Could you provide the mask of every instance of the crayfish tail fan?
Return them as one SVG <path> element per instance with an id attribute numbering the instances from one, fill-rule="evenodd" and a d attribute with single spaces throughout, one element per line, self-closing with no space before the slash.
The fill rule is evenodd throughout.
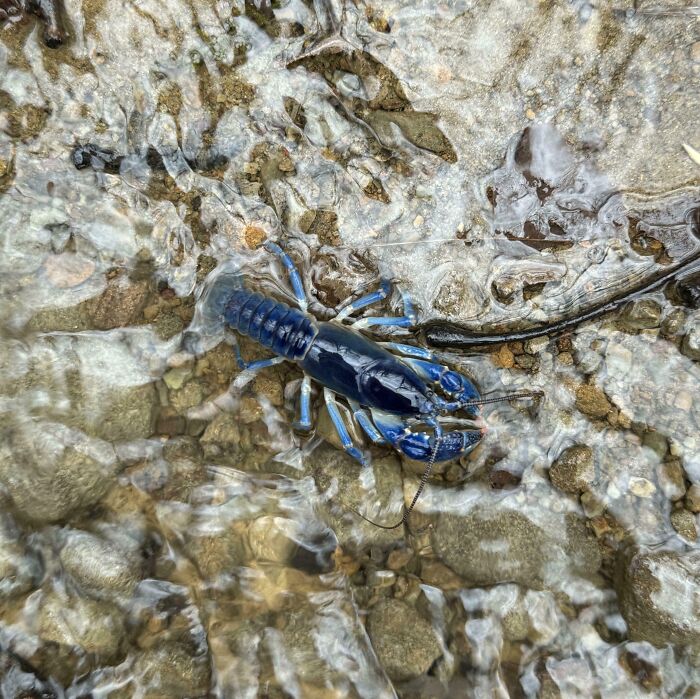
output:
<path id="1" fill-rule="evenodd" d="M 206 278 L 198 291 L 194 316 L 187 331 L 183 334 L 182 349 L 192 354 L 200 354 L 212 348 L 222 340 L 224 332 L 224 311 L 234 291 L 243 287 L 243 277 L 240 264 L 232 260 L 216 267 Z"/>

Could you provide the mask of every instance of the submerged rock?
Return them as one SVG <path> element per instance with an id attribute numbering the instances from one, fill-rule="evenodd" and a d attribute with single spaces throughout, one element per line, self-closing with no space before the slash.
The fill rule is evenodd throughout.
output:
<path id="1" fill-rule="evenodd" d="M 691 512 L 696 513 L 700 512 L 700 484 L 692 484 L 688 490 L 685 497 L 687 507 Z"/>
<path id="2" fill-rule="evenodd" d="M 79 304 L 75 306 L 42 308 L 34 313 L 28 322 L 27 329 L 33 332 L 75 332 L 89 330 L 91 325 L 89 317 L 87 304 Z"/>
<path id="3" fill-rule="evenodd" d="M 625 327 L 635 330 L 644 329 L 655 328 L 659 327 L 660 323 L 662 310 L 660 304 L 652 299 L 642 299 L 633 303 L 626 309 L 622 315 L 622 322 Z"/>
<path id="4" fill-rule="evenodd" d="M 210 660 L 207 653 L 195 652 L 187 645 L 176 642 L 164 642 L 144 651 L 137 660 L 135 671 L 138 683 L 142 691 L 139 695 L 147 699 L 161 699 L 165 697 L 199 697 L 208 696 L 211 674 Z"/>
<path id="5" fill-rule="evenodd" d="M 604 418 L 608 413 L 612 407 L 602 389 L 594 385 L 588 384 L 581 384 L 576 390 L 576 406 L 579 411 L 587 416 L 594 418 Z"/>
<path id="6" fill-rule="evenodd" d="M 698 584 L 700 577 L 700 555 L 696 550 L 683 553 L 675 551 L 648 551 L 633 547 L 625 555 L 620 557 L 614 583 L 619 599 L 620 610 L 628 626 L 630 639 L 637 641 L 647 641 L 657 646 L 663 646 L 669 643 L 692 646 L 696 650 L 700 648 L 700 609 L 697 604 Z"/>
<path id="7" fill-rule="evenodd" d="M 148 282 L 144 280 L 132 282 L 122 276 L 110 280 L 103 294 L 96 300 L 92 309 L 91 317 L 94 327 L 101 330 L 106 330 L 130 325 L 136 320 L 146 302 L 148 293 Z"/>
<path id="8" fill-rule="evenodd" d="M 123 622 L 123 616 L 117 607 L 109 603 L 93 601 L 86 598 L 68 597 L 52 592 L 44 597 L 40 606 L 39 617 L 39 634 L 43 641 L 51 641 L 65 647 L 77 647 L 86 652 L 98 655 L 104 661 L 113 660 L 117 655 L 125 633 Z"/>
<path id="9" fill-rule="evenodd" d="M 241 438 L 241 433 L 238 416 L 231 413 L 221 413 L 215 417 L 207 427 L 200 440 L 203 449 L 207 458 L 213 458 L 222 454 L 238 451 Z"/>
<path id="10" fill-rule="evenodd" d="M 312 609 L 302 607 L 288 611 L 284 616 L 283 626 L 281 633 L 286 653 L 293 664 L 295 672 L 302 681 L 322 686 L 335 675 L 334 670 L 319 651 L 317 644 L 317 637 L 319 633 L 319 621 Z"/>
<path id="11" fill-rule="evenodd" d="M 230 527 L 223 531 L 208 533 L 204 531 L 194 533 L 188 537 L 185 547 L 185 552 L 194 562 L 202 576 L 206 579 L 213 579 L 222 574 L 232 574 L 237 566 L 242 565 L 246 558 L 244 542 L 244 534 L 235 527 Z"/>
<path id="12" fill-rule="evenodd" d="M 146 363 L 119 333 L 106 335 L 65 335 L 47 336 L 38 340 L 24 353 L 15 352 L 12 366 L 3 367 L 5 375 L 13 380 L 13 398 L 18 404 L 31 406 L 33 412 L 80 430 L 93 437 L 113 442 L 146 438 L 152 434 L 157 402 L 157 393 Z"/>
<path id="13" fill-rule="evenodd" d="M 29 552 L 19 540 L 19 533 L 7 517 L 1 517 L 0 522 L 0 602 L 7 600 L 30 591 L 40 578 L 41 568 L 37 559 L 34 554 Z"/>
<path id="14" fill-rule="evenodd" d="M 171 392 L 170 397 L 170 401 L 174 409 L 180 414 L 185 414 L 190 409 L 200 404 L 204 400 L 206 387 L 202 381 L 194 379 L 184 384 L 180 389 Z"/>
<path id="15" fill-rule="evenodd" d="M 59 521 L 98 502 L 110 488 L 119 465 L 112 446 L 102 441 L 90 438 L 80 432 L 55 423 L 17 423 L 5 431 L 0 446 L 0 482 L 5 486 L 19 516 L 38 524 L 45 524 Z"/>
<path id="16" fill-rule="evenodd" d="M 373 458 L 369 468 L 362 467 L 355 459 L 329 445 L 322 445 L 313 452 L 310 459 L 317 486 L 326 499 L 324 507 L 329 524 L 337 536 L 339 544 L 345 548 L 353 542 L 362 541 L 363 545 L 381 544 L 400 541 L 404 536 L 402 527 L 391 530 L 380 529 L 358 517 L 352 510 L 356 510 L 382 524 L 392 524 L 402 517 L 403 496 L 401 470 L 398 458 L 392 454 Z"/>
<path id="17" fill-rule="evenodd" d="M 658 479 L 659 485 L 665 496 L 673 501 L 677 501 L 681 499 L 686 495 L 685 476 L 680 460 L 672 458 L 663 462 L 658 469 Z"/>
<path id="18" fill-rule="evenodd" d="M 106 664 L 115 664 L 123 658 L 126 633 L 123 614 L 119 608 L 109 602 L 63 594 L 52 591 L 42 597 L 39 607 L 37 621 L 37 635 L 43 643 L 32 662 L 38 666 L 46 675 L 55 677 L 62 684 L 69 684 L 74 677 L 85 672 L 91 663 Z"/>
<path id="19" fill-rule="evenodd" d="M 597 575 L 601 562 L 601 554 L 596 542 L 588 533 L 582 520 L 571 513 L 553 520 L 546 530 L 523 513 L 499 503 L 492 503 L 492 506 L 477 505 L 465 516 L 446 514 L 441 516 L 433 532 L 433 546 L 440 559 L 471 584 L 481 586 L 494 585 L 507 582 L 516 582 L 528 588 L 565 590 L 572 576 L 597 582 Z"/>
<path id="20" fill-rule="evenodd" d="M 72 424 L 97 437 L 112 442 L 146 438 L 152 434 L 157 402 L 156 388 L 143 365 L 122 342 L 97 339 L 77 343 L 75 349 L 79 363 L 80 377 L 72 387 L 71 398 L 73 403 Z"/>
<path id="21" fill-rule="evenodd" d="M 397 681 L 409 680 L 424 674 L 443 653 L 431 624 L 421 617 L 413 607 L 404 601 L 396 599 L 387 599 L 381 601 L 371 609 L 367 622 L 367 630 L 380 663 L 391 679 Z"/>
<path id="22" fill-rule="evenodd" d="M 689 329 L 682 343 L 681 348 L 684 354 L 692 360 L 700 360 L 700 319 L 694 319 L 691 324 Z"/>
<path id="23" fill-rule="evenodd" d="M 550 468 L 549 475 L 552 484 L 564 492 L 577 493 L 587 490 L 595 478 L 595 471 L 592 449 L 585 445 L 578 444 L 564 450 Z"/>
<path id="24" fill-rule="evenodd" d="M 286 563 L 291 560 L 298 547 L 298 539 L 301 532 L 299 523 L 283 517 L 265 516 L 258 518 L 251 523 L 248 530 L 248 537 L 249 545 L 256 559 L 278 563 Z"/>
<path id="25" fill-rule="evenodd" d="M 694 542 L 697 538 L 697 530 L 694 515 L 687 510 L 681 509 L 673 511 L 670 516 L 671 524 L 678 534 L 687 540 Z"/>
<path id="26" fill-rule="evenodd" d="M 128 551 L 101 537 L 86 532 L 70 531 L 66 535 L 66 541 L 60 552 L 60 560 L 65 570 L 84 591 L 98 597 L 110 597 L 114 595 L 130 595 L 136 587 L 141 574 L 139 558 L 132 551 Z"/>
<path id="27" fill-rule="evenodd" d="M 89 433 L 111 442 L 123 441 L 149 437 L 153 433 L 157 396 L 154 384 L 146 384 L 105 391 L 101 396 L 103 400 L 102 408 L 93 413 L 95 397 L 90 402 L 92 406 L 85 405 L 82 415 L 76 423 Z"/>

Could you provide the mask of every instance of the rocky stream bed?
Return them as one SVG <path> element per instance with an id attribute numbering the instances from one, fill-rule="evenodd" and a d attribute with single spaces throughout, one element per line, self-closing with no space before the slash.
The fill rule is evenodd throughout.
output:
<path id="1" fill-rule="evenodd" d="M 700 407 L 693 402 L 700 393 L 700 10 L 689 0 L 561 0 L 396 1 L 266 0 L 0 0 L 0 695 L 7 698 L 348 697 L 694 697 L 700 695 Z M 260 347 L 209 322 L 201 298 L 209 275 L 237 269 L 251 286 L 291 301 L 284 270 L 260 246 L 266 239 L 282 243 L 300 267 L 314 314 L 323 319 L 344 300 L 390 278 L 416 301 L 419 328 L 392 334 L 403 342 L 424 345 L 443 327 L 465 335 L 504 334 L 577 316 L 616 297 L 627 301 L 570 330 L 485 346 L 440 347 L 441 358 L 473 378 L 484 395 L 538 389 L 542 400 L 485 407 L 489 431 L 478 448 L 460 461 L 438 465 L 407 526 L 384 531 L 356 517 L 354 509 L 389 524 L 413 498 L 423 466 L 377 446 L 366 469 L 343 452 L 314 386 L 315 435 L 306 440 L 292 431 L 301 372 L 289 362 L 251 376 L 239 370 L 232 347 L 237 340 L 246 360 L 270 356 Z M 640 296 L 630 293 L 666 273 L 669 281 Z M 400 297 L 394 293 L 382 312 L 397 313 Z"/>

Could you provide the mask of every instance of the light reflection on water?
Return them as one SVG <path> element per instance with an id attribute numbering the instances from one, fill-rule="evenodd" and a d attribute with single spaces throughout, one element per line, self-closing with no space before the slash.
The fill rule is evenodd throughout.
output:
<path id="1" fill-rule="evenodd" d="M 647 297 L 563 336 L 444 357 L 476 380 L 483 394 L 538 388 L 546 394 L 539 407 L 500 404 L 484 410 L 490 430 L 479 449 L 459 463 L 439 465 L 406 530 L 378 530 L 352 514 L 353 508 L 390 523 L 414 494 L 421 469 L 379 448 L 365 471 L 331 444 L 327 417 L 318 410 L 319 435 L 303 441 L 291 431 L 300 372 L 286 364 L 255 375 L 238 370 L 231 347 L 237 340 L 206 313 L 213 280 L 242 276 L 246 283 L 292 303 L 285 272 L 258 247 L 265 238 L 279 239 L 299 263 L 314 313 L 323 318 L 343 300 L 389 276 L 413 295 L 423 320 L 443 318 L 477 329 L 528 324 L 576 314 L 693 255 L 697 251 L 698 170 L 679 148 L 696 137 L 686 116 L 696 112 L 697 51 L 690 14 L 648 15 L 575 1 L 558 7 L 506 2 L 344 4 L 289 2 L 85 2 L 64 4 L 70 42 L 54 51 L 43 46 L 40 27 L 29 17 L 4 24 L 0 37 L 1 382 L 0 685 L 3 696 L 189 697 L 570 696 L 678 696 L 697 692 L 698 604 L 697 512 L 700 508 L 697 281 Z M 78 171 L 72 149 L 89 142 L 123 157 L 113 168 L 98 160 Z M 265 356 L 245 339 L 240 346 L 247 360 Z"/>

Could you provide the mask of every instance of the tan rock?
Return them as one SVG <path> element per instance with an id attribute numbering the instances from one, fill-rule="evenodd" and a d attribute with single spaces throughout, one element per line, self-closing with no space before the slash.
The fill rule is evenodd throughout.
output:
<path id="1" fill-rule="evenodd" d="M 91 277 L 95 270 L 95 263 L 90 259 L 79 254 L 66 252 L 48 256 L 44 262 L 43 268 L 46 277 L 52 285 L 58 288 L 70 288 L 79 285 Z"/>
<path id="2" fill-rule="evenodd" d="M 678 534 L 688 541 L 697 541 L 697 535 L 696 518 L 692 513 L 684 509 L 680 509 L 672 512 L 670 516 L 671 524 Z"/>
<path id="3" fill-rule="evenodd" d="M 582 413 L 590 417 L 597 418 L 601 418 L 605 417 L 612 407 L 605 394 L 599 387 L 589 384 L 581 384 L 576 390 L 576 407 Z"/>
<path id="4" fill-rule="evenodd" d="M 570 493 L 577 493 L 587 490 L 595 478 L 595 469 L 591 447 L 584 445 L 578 444 L 564 450 L 553 464 L 549 471 L 549 476 L 553 485 L 563 491 Z"/>

